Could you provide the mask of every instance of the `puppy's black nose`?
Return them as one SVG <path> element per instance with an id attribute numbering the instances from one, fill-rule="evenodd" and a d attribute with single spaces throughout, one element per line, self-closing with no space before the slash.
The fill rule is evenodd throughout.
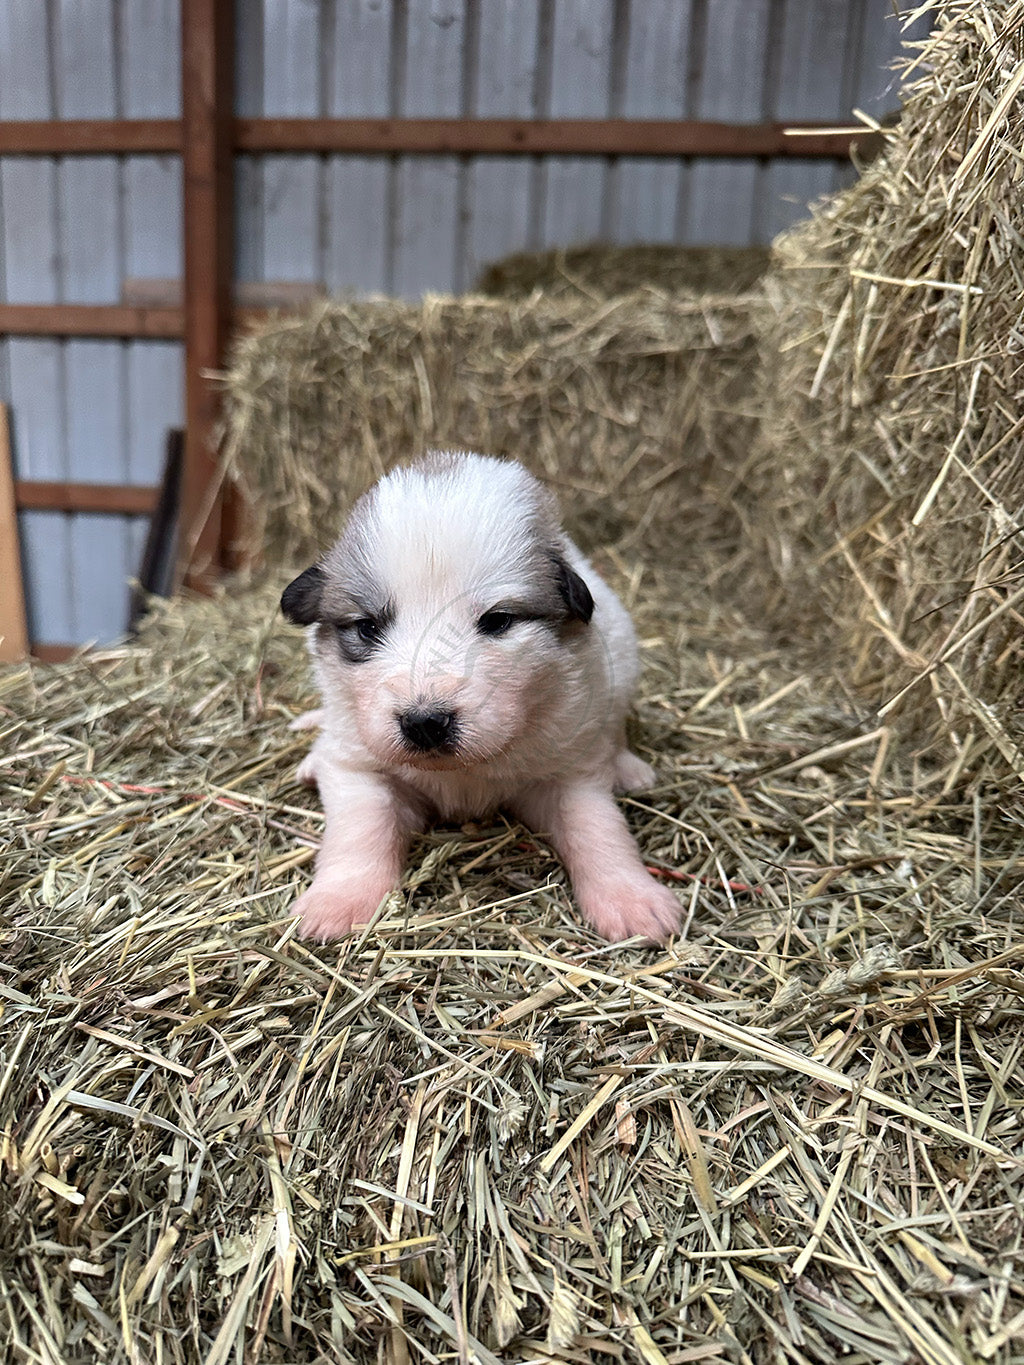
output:
<path id="1" fill-rule="evenodd" d="M 454 744 L 456 728 L 456 718 L 453 712 L 436 709 L 427 710 L 411 709 L 399 715 L 399 724 L 406 742 L 415 749 L 424 752 L 450 747 Z"/>

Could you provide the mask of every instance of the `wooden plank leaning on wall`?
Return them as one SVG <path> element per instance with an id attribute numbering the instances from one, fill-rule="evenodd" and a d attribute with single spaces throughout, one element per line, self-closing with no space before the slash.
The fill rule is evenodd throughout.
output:
<path id="1" fill-rule="evenodd" d="M 12 662 L 28 655 L 28 638 L 15 498 L 8 411 L 6 405 L 0 403 L 0 663 Z"/>

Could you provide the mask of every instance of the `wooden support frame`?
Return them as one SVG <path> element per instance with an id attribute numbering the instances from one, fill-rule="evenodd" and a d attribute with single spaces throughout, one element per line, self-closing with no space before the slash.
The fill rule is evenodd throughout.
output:
<path id="1" fill-rule="evenodd" d="M 0 303 L 0 333 L 27 336 L 76 336 L 138 338 L 181 338 L 184 334 L 184 313 L 181 307 L 148 307 L 88 304 L 14 304 Z"/>
<path id="2" fill-rule="evenodd" d="M 495 156 L 552 154 L 578 156 L 733 157 L 779 157 L 834 158 L 847 156 L 852 146 L 875 141 L 880 135 L 864 127 L 837 128 L 817 123 L 785 124 L 776 122 L 745 124 L 705 121 L 598 119 L 556 120 L 429 118 L 235 118 L 227 114 L 231 145 L 235 150 L 252 153 L 278 152 Z M 130 120 L 0 121 L 0 155 L 75 155 L 131 153 L 181 153 L 184 133 L 178 120 Z"/>
<path id="3" fill-rule="evenodd" d="M 247 152 L 295 152 L 498 156 L 529 155 L 697 157 L 789 157 L 834 158 L 848 155 L 852 143 L 874 136 L 865 129 L 840 130 L 823 125 L 745 124 L 699 121 L 610 119 L 471 119 L 449 118 L 392 119 L 326 118 L 256 118 L 235 120 L 237 149 Z"/>
<path id="4" fill-rule="evenodd" d="M 181 152 L 181 127 L 178 119 L 77 119 L 73 120 L 0 120 L 0 155 L 71 155 L 137 153 L 159 154 Z"/>
<path id="5" fill-rule="evenodd" d="M 26 657 L 29 646 L 17 519 L 17 503 L 13 473 L 7 405 L 0 404 L 0 663 L 7 663 Z"/>
<path id="6" fill-rule="evenodd" d="M 215 449 L 219 402 L 210 382 L 210 373 L 223 365 L 230 326 L 233 239 L 232 196 L 233 48 L 234 0 L 182 0 L 182 146 L 183 168 L 185 389 L 186 431 L 178 553 L 178 574 L 191 588 L 208 589 L 223 567 L 221 523 L 223 498 Z"/>
<path id="7" fill-rule="evenodd" d="M 155 486 L 52 481 L 14 480 L 14 501 L 20 510 L 106 513 L 130 515 L 150 515 L 156 507 L 159 490 Z"/>
<path id="8" fill-rule="evenodd" d="M 0 304 L 0 335 L 184 339 L 186 431 L 178 555 L 179 577 L 195 588 L 207 587 L 232 560 L 231 542 L 239 539 L 244 517 L 238 503 L 222 491 L 215 447 L 220 403 L 209 376 L 223 365 L 230 326 L 264 315 L 265 310 L 231 305 L 233 156 L 236 152 L 389 155 L 765 158 L 837 159 L 878 144 L 883 134 L 868 129 L 799 124 L 613 119 L 562 120 L 417 118 L 236 118 L 233 106 L 234 0 L 181 0 L 182 50 L 182 119 L 101 119 L 0 121 L 0 156 L 177 154 L 183 162 L 184 278 L 180 302 L 123 299 L 120 304 Z M 143 511 L 152 505 L 153 490 L 79 484 L 21 483 L 14 488 L 18 505 L 82 510 Z"/>

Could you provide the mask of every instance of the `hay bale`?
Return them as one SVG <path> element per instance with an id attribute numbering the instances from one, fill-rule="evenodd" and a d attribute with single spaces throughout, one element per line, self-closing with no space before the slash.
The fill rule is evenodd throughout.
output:
<path id="1" fill-rule="evenodd" d="M 546 479 L 561 496 L 572 529 L 587 545 L 631 536 L 698 559 L 704 546 L 733 538 L 729 485 L 752 443 L 751 391 L 760 302 L 751 298 L 710 302 L 652 294 L 612 300 L 598 308 L 580 298 L 499 301 L 476 298 L 331 303 L 302 318 L 273 322 L 237 343 L 226 379 L 229 461 L 249 488 L 257 515 L 256 537 L 271 562 L 309 561 L 333 539 L 346 508 L 383 470 L 432 446 L 466 448 L 515 457 Z"/>
<path id="2" fill-rule="evenodd" d="M 624 247 L 596 245 L 513 254 L 491 264 L 481 274 L 474 289 L 480 294 L 507 299 L 522 299 L 539 290 L 547 297 L 583 297 L 592 301 L 639 292 L 685 293 L 698 296 L 733 295 L 753 290 L 767 269 L 772 255 L 767 247 L 685 247 L 670 245 L 639 245 Z"/>
<path id="3" fill-rule="evenodd" d="M 1019 1361 L 1022 1293 L 1015 1262 L 1024 1168 L 1017 1098 L 1022 1083 L 1020 953 L 1012 944 L 1021 858 L 1013 837 L 943 803 L 911 756 L 869 731 L 825 678 L 798 674 L 760 637 L 680 574 L 627 572 L 609 557 L 601 565 L 635 608 L 647 655 L 637 741 L 660 768 L 659 787 L 624 806 L 649 863 L 679 887 L 689 934 L 670 954 L 608 947 L 578 922 L 559 866 L 542 841 L 507 823 L 433 831 L 414 847 L 403 891 L 371 932 L 329 947 L 297 943 L 288 913 L 323 827 L 315 798 L 292 777 L 307 740 L 286 725 L 310 701 L 301 636 L 276 616 L 277 585 L 159 607 L 137 643 L 69 663 L 0 673 L 5 745 L 0 774 L 0 1004 L 0 1358 L 51 1361 L 360 1362 L 444 1359 L 623 1362 L 707 1359 L 798 1362 Z"/>
<path id="4" fill-rule="evenodd" d="M 951 0 L 935 6 L 936 28 L 916 59 L 900 126 L 887 135 L 887 148 L 854 187 L 819 206 L 811 221 L 780 240 L 769 289 L 777 315 L 766 342 L 768 400 L 765 432 L 749 478 L 751 564 L 773 561 L 777 576 L 766 604 L 780 621 L 839 643 L 837 664 L 879 701 L 899 700 L 899 713 L 965 771 L 1024 776 L 1024 713 L 1020 706 L 1024 645 L 1024 481 L 1021 404 L 1024 387 L 1024 202 L 1021 151 L 1024 141 L 1024 4 L 982 6 Z"/>
<path id="5" fill-rule="evenodd" d="M 230 454 L 255 489 L 273 563 L 314 555 L 352 496 L 382 469 L 424 444 L 469 444 L 518 455 L 554 481 L 578 523 L 609 509 L 584 538 L 606 542 L 598 563 L 635 612 L 646 657 L 635 740 L 660 769 L 659 786 L 624 805 L 647 862 L 681 891 L 687 937 L 665 955 L 603 945 L 580 924 L 544 840 L 506 823 L 432 831 L 415 845 L 402 890 L 368 933 L 327 948 L 296 942 L 288 913 L 323 828 L 315 798 L 292 779 L 305 739 L 285 727 L 310 700 L 302 640 L 275 613 L 282 579 L 157 608 L 137 643 L 70 663 L 0 672 L 5 747 L 0 769 L 0 1359 L 62 1361 L 260 1362 L 478 1360 L 661 1362 L 725 1358 L 761 1364 L 1020 1362 L 1024 1305 L 1019 1260 L 1024 1182 L 1019 830 L 963 791 L 962 774 L 1008 735 L 997 628 L 1013 620 L 1015 590 L 993 580 L 965 603 L 991 651 L 964 680 L 996 689 L 950 766 L 929 764 L 850 690 L 837 663 L 862 645 L 880 687 L 899 644 L 926 638 L 917 563 L 944 573 L 946 548 L 915 539 L 941 513 L 951 567 L 1012 503 L 1012 349 L 974 330 L 999 319 L 999 298 L 961 291 L 954 368 L 936 371 L 937 411 L 920 376 L 885 379 L 898 335 L 913 366 L 949 357 L 943 289 L 853 277 L 840 258 L 860 210 L 844 198 L 818 224 L 823 299 L 784 280 L 775 330 L 756 301 L 704 304 L 659 293 L 593 305 L 576 298 L 333 306 L 240 343 L 231 377 Z M 986 157 L 1006 171 L 1000 124 L 970 161 L 1008 52 L 999 40 L 978 75 L 979 24 L 1015 21 L 1021 7 L 947 5 L 946 97 L 961 108 L 961 188 Z M 773 403 L 769 435 L 749 463 L 757 341 L 777 382 L 805 394 L 792 410 Z M 751 621 L 769 601 L 820 641 L 816 668 Z M 967 262 L 996 282 L 994 252 L 1013 243 L 1008 205 L 998 197 Z M 877 276 L 886 181 L 861 188 L 876 223 L 866 259 Z M 858 574 L 818 585 L 837 563 L 833 501 Z M 852 453 L 887 475 L 886 498 L 861 490 Z M 961 430 L 960 444 L 917 527 L 913 518 Z M 885 468 L 865 443 L 877 419 L 891 448 Z M 984 514 L 966 495 L 979 482 L 995 501 Z M 844 600 L 854 581 L 875 625 Z M 919 224 L 921 252 L 938 251 L 927 220 Z M 784 583 L 765 584 L 769 545 Z M 733 495 L 748 522 L 741 536 L 727 506 Z M 893 199 L 909 208 L 895 157 Z M 987 556 L 1010 555 L 1012 526 Z"/>

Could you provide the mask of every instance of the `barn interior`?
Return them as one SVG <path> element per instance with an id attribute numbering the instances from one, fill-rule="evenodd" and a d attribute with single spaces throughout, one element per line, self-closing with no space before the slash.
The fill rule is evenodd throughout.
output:
<path id="1" fill-rule="evenodd" d="M 393 138 L 448 116 L 480 143 L 510 112 L 550 138 L 527 153 L 296 150 L 241 80 L 235 136 L 249 139 L 234 207 L 241 265 L 300 239 L 289 174 L 392 211 L 418 196 L 424 218 L 441 216 L 463 245 L 508 229 L 504 252 L 450 255 L 444 288 L 428 289 L 428 236 L 355 244 L 380 262 L 381 289 L 341 288 L 337 280 L 265 309 L 267 294 L 192 318 L 187 244 L 179 309 L 186 376 L 180 441 L 164 442 L 178 514 L 144 530 L 177 589 L 58 663 L 35 655 L 0 670 L 0 1336 L 14 1361 L 1023 1361 L 1021 147 L 1024 141 L 1024 4 L 945 0 L 921 7 L 903 33 L 899 119 L 861 108 L 853 170 L 790 155 L 543 151 L 588 119 L 576 138 L 696 136 L 686 116 L 751 137 L 768 87 L 795 124 L 798 75 L 851 106 L 852 52 L 868 70 L 866 17 L 858 43 L 832 44 L 844 78 L 806 73 L 856 8 L 796 3 L 752 7 L 780 31 L 742 39 L 739 7 L 631 5 L 538 7 L 536 51 L 547 53 L 548 97 L 522 105 L 416 105 L 417 57 L 468 58 L 432 9 L 386 6 L 408 73 Z M 557 495 L 569 527 L 634 615 L 644 662 L 631 743 L 657 770 L 656 786 L 622 800 L 648 867 L 677 891 L 683 928 L 664 948 L 607 944 L 579 921 L 561 865 L 543 839 L 501 816 L 433 829 L 415 844 L 400 892 L 342 941 L 304 941 L 289 908 L 309 880 L 324 817 L 315 795 L 295 780 L 309 736 L 287 729 L 315 701 L 301 632 L 285 623 L 277 600 L 336 533 L 345 509 L 382 471 L 428 447 L 469 447 L 522 459 Z M 757 206 L 742 239 L 618 242 L 626 205 Z M 743 52 L 767 84 L 744 106 L 695 78 L 718 42 L 743 73 Z M 559 106 L 557 79 L 577 63 L 577 85 L 595 50 L 619 95 L 599 109 Z M 494 40 L 492 82 L 520 41 L 505 6 L 448 7 Z M 551 228 L 523 250 L 498 199 L 473 215 L 475 171 Z M 688 103 L 672 114 L 630 93 L 629 58 L 676 86 L 689 71 Z M 95 341 L 20 340 L 70 380 Z M 278 99 L 313 99 L 299 89 L 309 31 L 296 22 Z M 367 136 L 368 102 L 335 109 L 333 138 Z M 571 204 L 600 201 L 599 244 L 581 244 Z M 266 62 L 272 6 L 264 6 L 262 56 L 243 24 L 237 71 Z M 570 36 L 603 7 L 605 46 Z M 34 352 L 5 343 L 8 384 Z M 768 208 L 769 186 L 807 200 Z M 258 205 L 259 243 L 237 226 Z M 36 516 L 77 519 L 82 509 L 35 508 Z"/>

